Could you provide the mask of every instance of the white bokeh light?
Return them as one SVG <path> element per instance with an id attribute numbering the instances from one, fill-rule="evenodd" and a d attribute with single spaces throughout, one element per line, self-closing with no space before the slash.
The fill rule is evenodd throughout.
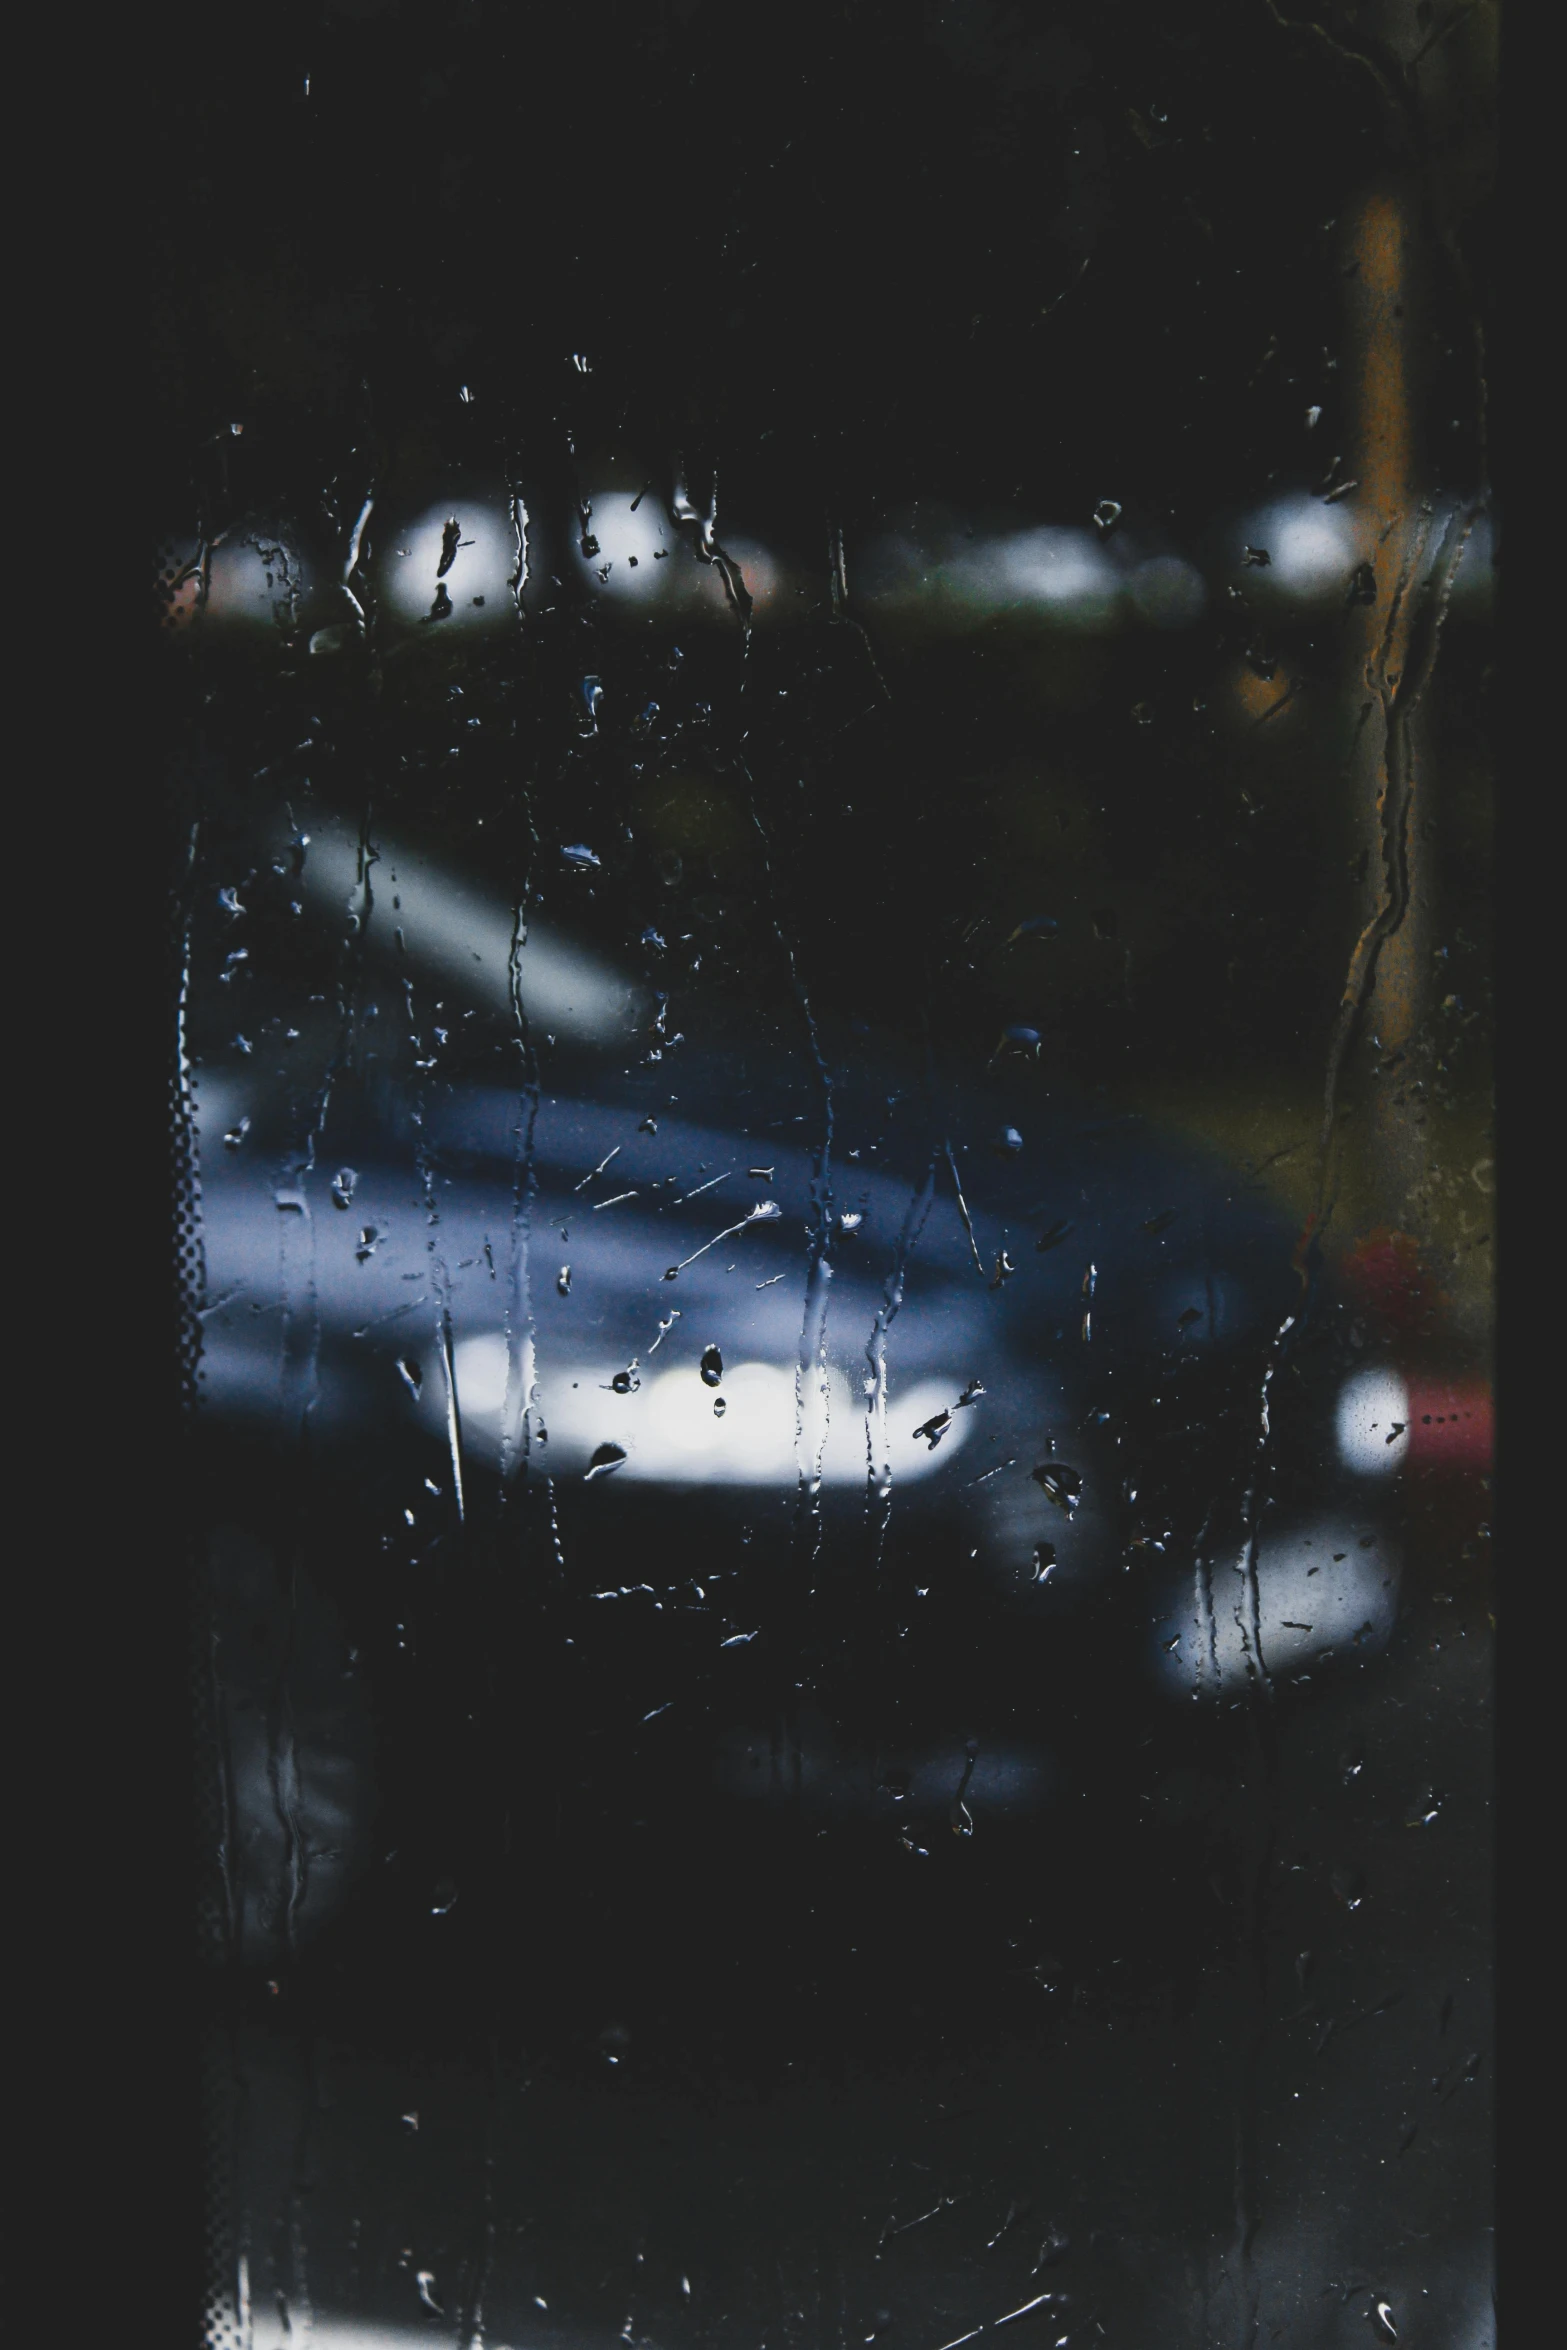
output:
<path id="1" fill-rule="evenodd" d="M 173 591 L 168 607 L 177 622 L 196 620 L 203 626 L 271 628 L 292 622 L 314 583 L 298 547 L 285 532 L 249 530 L 221 538 L 208 554 L 205 601 L 200 570 L 195 568 L 174 587 L 173 578 L 199 562 L 201 547 L 194 541 L 181 542 L 165 563 L 163 575 Z"/>
<path id="2" fill-rule="evenodd" d="M 727 1484 L 751 1486 L 791 1484 L 798 1473 L 796 1377 L 794 1366 L 743 1360 L 726 1369 L 717 1391 L 704 1385 L 693 1364 L 639 1372 L 639 1388 L 617 1395 L 603 1365 L 572 1364 L 538 1373 L 534 1420 L 547 1430 L 547 1457 L 564 1474 L 580 1474 L 601 1443 L 624 1446 L 627 1459 L 613 1473 L 624 1481 L 674 1485 Z M 946 1465 L 969 1435 L 969 1414 L 957 1410 L 935 1449 L 913 1431 L 955 1402 L 962 1382 L 923 1382 L 893 1397 L 887 1412 L 887 1456 L 895 1483 L 919 1479 Z M 489 1455 L 499 1451 L 507 1368 L 506 1340 L 500 1332 L 469 1335 L 455 1348 L 454 1361 L 465 1436 Z M 828 1373 L 828 1421 L 821 1453 L 824 1485 L 863 1485 L 867 1470 L 865 1410 L 837 1369 Z M 813 1397 L 807 1392 L 807 1453 L 814 1454 Z M 427 1410 L 443 1408 L 426 1385 Z"/>
<path id="3" fill-rule="evenodd" d="M 516 563 L 516 542 L 501 501 L 455 496 L 451 501 L 426 509 L 415 521 L 400 527 L 373 515 L 371 526 L 375 548 L 372 565 L 378 591 L 388 612 L 402 622 L 449 630 L 504 623 L 515 612 L 510 582 Z M 437 579 L 446 531 L 450 522 L 458 524 L 458 543 L 450 566 L 443 579 Z M 446 592 L 451 612 L 441 621 L 428 620 L 442 586 Z"/>
<path id="4" fill-rule="evenodd" d="M 1085 532 L 1054 526 L 978 536 L 961 528 L 956 518 L 942 514 L 870 542 L 851 565 L 850 593 L 895 608 L 946 610 L 949 616 L 1034 612 L 1076 626 L 1102 626 L 1114 620 L 1122 594 L 1122 575 L 1097 540 Z"/>
<path id="5" fill-rule="evenodd" d="M 1325 505 L 1321 500 L 1305 497 L 1281 501 L 1249 519 L 1239 535 L 1242 544 L 1267 553 L 1268 565 L 1246 570 L 1248 592 L 1275 593 L 1307 599 L 1344 592 L 1361 552 L 1359 526 L 1347 507 Z"/>
<path id="6" fill-rule="evenodd" d="M 590 556 L 582 553 L 580 523 L 574 523 L 570 540 L 570 559 L 581 582 L 615 602 L 647 603 L 681 597 L 692 592 L 692 553 L 651 493 L 612 492 L 592 495 L 587 530 L 599 550 Z"/>
<path id="7" fill-rule="evenodd" d="M 1408 1452 L 1409 1399 L 1406 1385 L 1396 1372 L 1389 1369 L 1372 1369 L 1358 1375 L 1341 1391 L 1336 1412 L 1336 1437 L 1339 1456 L 1344 1465 L 1362 1476 L 1385 1476 L 1401 1466 Z"/>
<path id="8" fill-rule="evenodd" d="M 1329 1653 L 1373 1653 L 1385 1645 L 1396 1616 L 1400 1565 L 1387 1537 L 1352 1522 L 1320 1521 L 1263 1530 L 1257 1565 L 1257 1611 L 1264 1671 L 1274 1678 L 1298 1674 Z M 1254 1660 L 1247 1576 L 1235 1560 L 1223 1560 L 1210 1568 L 1211 1623 L 1189 1582 L 1155 1624 L 1159 1676 L 1173 1692 L 1228 1693 L 1245 1683 Z"/>
<path id="9" fill-rule="evenodd" d="M 1096 543 L 1084 533 L 1046 527 L 1001 540 L 977 559 L 993 579 L 993 600 L 1034 605 L 1065 617 L 1086 620 L 1106 618 L 1113 611 L 1120 585 L 1115 570 Z"/>
<path id="10" fill-rule="evenodd" d="M 280 536 L 254 532 L 243 539 L 231 539 L 214 549 L 211 559 L 209 592 L 206 613 L 209 621 L 240 622 L 271 628 L 280 613 L 285 619 L 304 597 L 309 585 L 300 553 Z"/>
<path id="11" fill-rule="evenodd" d="M 700 560 L 693 527 L 678 528 L 653 493 L 609 492 L 590 498 L 587 530 L 598 551 L 583 555 L 581 521 L 573 517 L 568 556 L 582 585 L 613 603 L 686 608 L 694 604 L 727 607 L 727 597 L 718 565 Z M 755 541 L 720 534 L 719 545 L 738 569 L 755 611 L 762 612 L 777 597 L 780 570 L 774 558 Z"/>

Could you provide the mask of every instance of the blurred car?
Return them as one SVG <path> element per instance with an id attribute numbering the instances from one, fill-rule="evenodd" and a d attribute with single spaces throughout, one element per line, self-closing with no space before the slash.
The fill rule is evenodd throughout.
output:
<path id="1" fill-rule="evenodd" d="M 243 1035 L 198 1077 L 206 1283 L 202 1416 L 237 1461 L 302 1434 L 344 1484 L 360 1565 L 294 1615 L 291 1712 L 282 1726 L 273 1676 L 285 1613 L 242 1526 L 217 1544 L 233 1778 L 236 1935 L 258 1965 L 329 1921 L 378 1864 L 420 1851 L 411 1903 L 426 1918 L 483 1911 L 495 1857 L 429 1794 L 389 1791 L 376 1752 L 429 1756 L 416 1734 L 376 1737 L 401 1704 L 428 1715 L 441 1627 L 482 1554 L 505 1586 L 507 1815 L 546 1779 L 555 1835 L 604 1845 L 606 1874 L 694 1917 L 707 1837 L 818 1869 L 820 1839 L 903 1864 L 958 1836 L 1008 1851 L 1020 1836 L 1059 1841 L 1070 1804 L 1119 1777 L 1170 1700 L 1232 1708 L 1250 1680 L 1306 1685 L 1328 1656 L 1374 1654 L 1393 1626 L 1399 1573 L 1395 1496 L 1410 1407 L 1392 1361 L 1326 1385 L 1289 1356 L 1303 1298 L 1295 1230 L 1258 1184 L 1138 1119 L 1098 1116 L 1042 1083 L 1031 1031 L 1009 1031 L 981 1069 L 919 1068 L 898 1037 L 844 1022 L 829 1064 L 711 1024 L 700 1056 L 671 1033 L 658 995 L 573 939 L 535 926 L 516 948 L 505 902 L 411 844 L 381 844 L 370 900 L 356 833 L 336 823 L 296 847 L 297 920 L 363 945 L 351 1070 L 337 1050 L 301 1150 L 290 1032 Z M 520 1083 L 511 965 L 534 1041 L 549 1048 L 537 1092 Z M 1028 1873 L 999 1867 L 1008 1899 L 1027 1898 Z M 333 1155 L 316 1150 L 330 1098 Z"/>

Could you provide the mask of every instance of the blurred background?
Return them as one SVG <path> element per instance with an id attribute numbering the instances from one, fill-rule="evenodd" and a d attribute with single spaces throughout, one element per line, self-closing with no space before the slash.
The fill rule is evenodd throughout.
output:
<path id="1" fill-rule="evenodd" d="M 194 11 L 170 19 L 154 348 L 165 424 L 151 611 L 166 690 L 171 858 L 187 939 L 182 1051 L 199 1224 L 202 1749 L 216 2245 L 208 2341 L 946 2345 L 1013 2324 L 1020 2340 L 1489 2344 L 1492 705 L 1500 540 L 1486 438 L 1497 13 L 1484 5 L 908 7 L 816 0 L 774 23 L 692 0 L 584 7 L 566 27 L 495 6 L 344 0 L 260 19 L 241 62 Z"/>

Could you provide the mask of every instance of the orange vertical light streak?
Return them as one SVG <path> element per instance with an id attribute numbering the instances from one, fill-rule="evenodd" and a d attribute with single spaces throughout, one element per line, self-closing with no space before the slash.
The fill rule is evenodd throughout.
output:
<path id="1" fill-rule="evenodd" d="M 1352 305 L 1355 378 L 1350 469 L 1359 484 L 1355 505 L 1363 521 L 1365 558 L 1376 561 L 1379 543 L 1384 557 L 1391 554 L 1390 588 L 1402 552 L 1403 534 L 1396 526 L 1384 540 L 1389 524 L 1408 516 L 1412 501 L 1412 436 L 1404 310 L 1407 279 L 1404 214 L 1394 194 L 1379 191 L 1364 205 L 1354 234 L 1352 259 L 1357 264 Z"/>
<path id="2" fill-rule="evenodd" d="M 1414 598 L 1407 593 L 1391 644 L 1385 638 L 1402 568 L 1415 549 L 1419 526 L 1411 389 L 1409 212 L 1397 191 L 1381 188 L 1366 200 L 1354 225 L 1349 305 L 1350 429 L 1347 469 L 1359 486 L 1351 494 L 1358 521 L 1358 555 L 1373 568 L 1377 592 L 1355 646 L 1357 702 L 1377 695 L 1375 679 L 1384 657 L 1390 678 L 1401 670 Z M 1408 841 L 1410 895 L 1404 919 L 1382 946 L 1369 1008 L 1371 1027 L 1386 1052 L 1408 1048 L 1419 1026 L 1426 864 L 1421 852 L 1417 800 L 1410 810 Z M 1418 1134 L 1394 1105 L 1395 1088 L 1382 1086 L 1374 1098 L 1373 1122 L 1383 1182 L 1391 1183 L 1402 1207 L 1421 1176 Z M 1374 816 L 1374 894 L 1382 896 L 1380 799 L 1385 779 L 1380 711 L 1373 712 L 1357 787 L 1367 816 Z"/>

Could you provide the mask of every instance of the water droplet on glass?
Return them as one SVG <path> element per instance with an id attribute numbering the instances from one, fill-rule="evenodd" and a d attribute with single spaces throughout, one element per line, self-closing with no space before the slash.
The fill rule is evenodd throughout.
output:
<path id="1" fill-rule="evenodd" d="M 593 1481 L 619 1467 L 628 1456 L 625 1448 L 612 1442 L 604 1442 L 594 1449 L 584 1481 Z"/>
<path id="2" fill-rule="evenodd" d="M 612 1389 L 616 1394 L 625 1395 L 638 1391 L 641 1383 L 634 1367 L 616 1372 L 610 1383 Z"/>
<path id="3" fill-rule="evenodd" d="M 1255 548 L 1248 545 L 1243 548 L 1242 557 L 1242 567 L 1268 567 L 1271 563 L 1271 555 L 1266 548 Z"/>
<path id="4" fill-rule="evenodd" d="M 1020 921 L 1005 943 L 1011 945 L 1025 938 L 1049 939 L 1058 935 L 1060 927 L 1058 919 L 1045 914 Z"/>
<path id="5" fill-rule="evenodd" d="M 727 1404 L 725 1398 L 719 1397 L 714 1399 L 713 1410 L 714 1416 L 721 1418 L 727 1410 Z"/>
<path id="6" fill-rule="evenodd" d="M 247 1115 L 240 1120 L 236 1126 L 226 1131 L 223 1137 L 225 1147 L 231 1150 L 238 1150 L 249 1130 L 251 1121 Z"/>
<path id="7" fill-rule="evenodd" d="M 422 1369 L 409 1358 L 399 1358 L 396 1367 L 398 1372 L 412 1396 L 417 1400 L 422 1390 Z"/>
<path id="8" fill-rule="evenodd" d="M 700 1361 L 700 1377 L 708 1387 L 717 1387 L 721 1382 L 723 1374 L 723 1364 L 721 1350 L 714 1344 L 705 1348 Z"/>
<path id="9" fill-rule="evenodd" d="M 949 1810 L 949 1820 L 953 1833 L 961 1837 L 973 1836 L 975 1822 L 964 1798 L 972 1776 L 978 1752 L 977 1742 L 971 1739 L 966 1744 L 966 1760 L 963 1773 Z"/>
<path id="10" fill-rule="evenodd" d="M 431 1914 L 437 1916 L 447 1915 L 453 1907 L 458 1897 L 458 1889 L 454 1881 L 448 1878 L 443 1878 L 436 1885 L 432 1899 Z"/>
<path id="11" fill-rule="evenodd" d="M 569 1295 L 571 1286 L 571 1269 L 570 1264 L 562 1265 L 557 1276 L 556 1286 L 558 1294 L 562 1297 Z"/>
<path id="12" fill-rule="evenodd" d="M 356 1171 L 347 1167 L 339 1169 L 330 1186 L 330 1192 L 335 1208 L 345 1211 L 350 1207 L 358 1178 Z"/>
<path id="13" fill-rule="evenodd" d="M 1093 518 L 1101 533 L 1109 534 L 1121 517 L 1124 508 L 1120 503 L 1110 499 L 1103 499 L 1095 506 Z"/>
<path id="14" fill-rule="evenodd" d="M 1036 1242 L 1036 1248 L 1039 1253 L 1045 1253 L 1060 1245 L 1075 1230 L 1075 1225 L 1069 1220 L 1063 1220 L 1051 1226 Z"/>
<path id="15" fill-rule="evenodd" d="M 1070 1517 L 1080 1501 L 1083 1488 L 1083 1477 L 1072 1468 L 1053 1462 L 1048 1462 L 1034 1469 L 1032 1475 L 1050 1500 Z"/>
<path id="16" fill-rule="evenodd" d="M 944 1408 L 915 1429 L 913 1433 L 916 1438 L 923 1438 L 927 1441 L 928 1449 L 934 1451 L 951 1423 L 951 1411 Z"/>
<path id="17" fill-rule="evenodd" d="M 569 867 L 582 870 L 600 866 L 600 858 L 588 847 L 582 844 L 562 845 L 561 852 L 562 861 Z"/>
<path id="18" fill-rule="evenodd" d="M 1007 1126 L 997 1136 L 992 1146 L 1000 1156 L 1014 1156 L 1021 1152 L 1024 1146 L 1022 1134 L 1016 1127 Z"/>

